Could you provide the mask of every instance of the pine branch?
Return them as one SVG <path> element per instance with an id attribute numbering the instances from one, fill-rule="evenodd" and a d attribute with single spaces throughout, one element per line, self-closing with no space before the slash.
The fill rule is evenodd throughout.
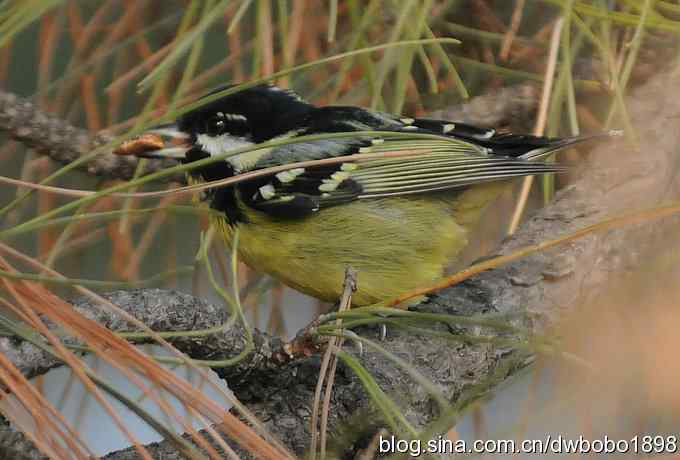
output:
<path id="1" fill-rule="evenodd" d="M 83 129 L 72 126 L 69 122 L 47 114 L 29 100 L 7 92 L 0 90 L 0 132 L 5 132 L 13 139 L 63 164 L 68 164 L 100 147 L 105 146 L 111 141 L 112 137 L 105 133 L 92 134 Z M 115 155 L 109 151 L 105 151 L 95 159 L 80 168 L 90 174 L 117 179 L 131 179 L 140 160 L 136 157 Z M 162 170 L 177 164 L 174 160 L 154 160 L 148 160 L 143 173 L 146 174 Z M 183 178 L 174 178 L 183 181 Z"/>
<path id="2" fill-rule="evenodd" d="M 381 346 L 399 356 L 436 385 L 453 404 L 462 406 L 476 396 L 482 395 L 529 362 L 526 351 L 507 344 L 527 339 L 526 334 L 538 336 L 557 323 L 557 318 L 607 290 L 606 281 L 644 266 L 651 257 L 668 250 L 664 244 L 678 235 L 678 218 L 664 220 L 591 236 L 483 274 L 443 292 L 411 310 L 469 317 L 475 315 L 490 318 L 503 314 L 517 318 L 507 323 L 524 328 L 524 333 L 466 326 L 441 327 L 442 334 L 475 336 L 485 340 L 452 342 L 446 338 L 427 336 L 391 327 Z M 501 254 L 576 231 L 610 217 L 680 198 L 680 182 L 676 160 L 680 134 L 676 126 L 680 99 L 667 97 L 680 89 L 678 80 L 668 75 L 660 75 L 634 91 L 627 104 L 639 136 L 646 141 L 644 155 L 622 141 L 605 142 L 593 150 L 589 163 L 575 184 L 560 192 L 552 204 L 538 213 L 499 249 Z M 265 421 L 268 429 L 298 454 L 305 452 L 309 439 L 309 419 L 319 362 L 318 356 L 302 356 L 280 364 L 268 358 L 278 346 L 265 336 L 261 340 L 259 359 L 264 356 L 264 365 L 252 362 L 248 369 L 225 370 L 223 374 L 239 399 Z M 367 349 L 360 355 L 353 343 L 347 342 L 343 349 L 357 358 L 387 394 L 393 396 L 410 422 L 419 429 L 440 415 L 427 394 L 401 370 L 381 355 Z M 371 408 L 371 401 L 354 373 L 340 365 L 330 408 L 330 426 L 336 430 L 359 410 Z M 136 317 L 147 318 L 150 325 L 164 320 L 162 329 L 184 328 L 190 323 L 159 313 L 158 305 L 172 305 L 172 297 L 187 296 L 159 291 L 137 291 L 137 293 L 115 294 L 118 305 L 131 311 L 140 310 Z M 181 348 L 193 358 L 204 359 L 213 351 L 208 342 Z M 151 447 L 155 458 L 178 458 L 170 443 L 162 442 Z M 200 317 L 212 308 L 204 302 L 192 300 L 190 314 Z M 133 449 L 112 453 L 108 459 L 139 459 Z M 369 339 L 379 339 L 380 332 L 373 327 L 356 331 Z M 220 345 L 224 354 L 238 353 L 238 342 Z M 218 324 L 223 318 L 215 316 L 204 324 Z M 139 295 L 150 300 L 140 303 Z M 80 308 L 90 308 L 79 300 Z"/>
<path id="3" fill-rule="evenodd" d="M 107 145 L 113 138 L 104 132 L 93 134 L 84 129 L 73 126 L 68 122 L 46 113 L 29 100 L 7 92 L 0 90 L 0 132 L 5 132 L 13 139 L 63 164 L 68 164 L 91 152 L 96 148 Z M 474 98 L 465 104 L 432 114 L 456 121 L 462 121 L 491 126 L 509 125 L 526 129 L 521 121 L 530 119 L 536 107 L 535 87 L 531 85 L 519 85 L 503 89 L 499 92 Z M 99 157 L 80 168 L 90 174 L 124 180 L 131 179 L 139 162 L 137 157 L 116 155 L 106 150 Z M 163 160 L 151 159 L 146 162 L 144 174 L 156 172 L 177 164 L 174 160 Z M 184 182 L 183 176 L 171 178 L 179 182 Z"/>

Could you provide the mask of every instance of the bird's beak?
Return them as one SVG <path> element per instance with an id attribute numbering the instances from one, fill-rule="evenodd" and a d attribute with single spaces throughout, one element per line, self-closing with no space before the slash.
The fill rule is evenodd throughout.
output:
<path id="1" fill-rule="evenodd" d="M 181 160 L 185 158 L 185 154 L 191 147 L 189 135 L 179 130 L 175 124 L 167 124 L 155 127 L 134 138 L 122 143 L 113 153 L 117 155 L 133 155 L 142 158 L 164 159 L 168 158 L 172 159 Z"/>

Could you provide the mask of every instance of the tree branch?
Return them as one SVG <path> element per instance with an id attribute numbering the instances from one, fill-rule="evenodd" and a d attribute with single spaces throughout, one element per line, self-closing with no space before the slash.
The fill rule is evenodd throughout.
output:
<path id="1" fill-rule="evenodd" d="M 83 129 L 75 127 L 68 122 L 43 112 L 32 102 L 17 95 L 0 90 L 0 132 L 6 132 L 10 137 L 63 164 L 69 164 L 90 153 L 97 148 L 107 145 L 113 138 L 104 132 L 94 135 Z M 103 151 L 101 155 L 83 165 L 80 169 L 94 175 L 126 180 L 132 178 L 140 160 L 133 156 L 114 155 L 111 151 Z M 152 159 L 146 161 L 143 174 L 160 171 L 178 163 L 173 160 L 164 160 Z M 184 181 L 182 177 L 172 179 Z"/>
<path id="2" fill-rule="evenodd" d="M 95 149 L 104 146 L 110 142 L 112 137 L 104 131 L 94 135 L 83 129 L 73 126 L 68 122 L 44 112 L 28 99 L 0 90 L 0 132 L 6 132 L 10 137 L 63 164 L 69 164 L 90 153 Z M 534 85 L 525 84 L 502 89 L 495 93 L 474 98 L 469 103 L 442 111 L 434 112 L 433 115 L 454 120 L 462 120 L 483 125 L 496 126 L 507 125 L 517 128 L 527 128 L 523 125 L 531 116 L 536 107 L 536 89 Z M 95 159 L 79 168 L 90 174 L 125 180 L 131 179 L 139 163 L 139 159 L 132 155 L 115 155 L 109 150 L 105 150 Z M 156 172 L 177 164 L 175 160 L 170 159 L 164 160 L 150 159 L 145 162 L 144 174 Z M 171 178 L 179 182 L 184 182 L 184 176 Z"/>
<path id="3" fill-rule="evenodd" d="M 668 235 L 677 235 L 678 219 L 672 219 L 594 235 L 483 274 L 445 291 L 411 310 L 464 316 L 503 314 L 516 315 L 511 324 L 527 328 L 530 334 L 540 334 L 555 323 L 557 317 L 606 289 L 604 281 L 641 265 Z M 580 180 L 558 194 L 554 202 L 535 216 L 501 247 L 500 253 L 507 254 L 518 248 L 569 233 L 612 216 L 680 197 L 680 183 L 677 177 L 677 147 L 680 143 L 680 130 L 676 128 L 680 99 L 666 96 L 680 89 L 678 80 L 662 74 L 636 90 L 627 104 L 640 139 L 644 140 L 645 156 L 619 140 L 597 146 Z M 449 337 L 426 336 L 392 327 L 381 345 L 407 362 L 441 389 L 453 404 L 461 401 L 487 383 L 500 381 L 528 363 L 527 355 L 507 344 L 525 339 L 525 334 L 482 327 L 458 326 L 453 328 L 441 325 L 441 333 L 450 333 Z M 264 365 L 251 364 L 247 369 L 227 370 L 223 374 L 238 398 L 262 420 L 272 432 L 299 454 L 304 453 L 310 438 L 309 425 L 314 389 L 320 363 L 318 355 L 273 365 L 271 350 L 281 349 L 262 334 L 259 348 Z M 412 425 L 423 427 L 439 415 L 428 394 L 402 371 L 378 353 L 367 349 L 360 356 L 352 342 L 343 347 L 358 358 L 386 393 L 394 398 Z M 187 323 L 163 312 L 173 296 L 187 300 L 188 296 L 157 291 L 136 291 L 124 294 L 111 294 L 119 306 L 137 314 L 164 330 Z M 370 408 L 370 401 L 357 377 L 344 366 L 339 365 L 330 410 L 330 425 L 336 428 L 363 408 Z M 203 301 L 191 300 L 192 315 L 214 317 L 204 324 L 219 324 L 218 310 Z M 210 350 L 208 340 L 199 344 L 188 343 L 184 349 L 192 358 L 204 359 Z M 170 443 L 162 442 L 151 447 L 155 458 L 178 458 Z M 113 459 L 138 459 L 137 453 L 130 449 L 109 455 Z M 359 331 L 362 336 L 379 340 L 379 331 L 366 327 Z M 225 338 L 224 347 L 238 346 L 238 340 Z M 462 333 L 479 339 L 454 342 Z M 221 352 L 234 355 L 239 350 L 230 348 Z M 80 301 L 76 305 L 88 310 L 87 306 Z M 149 300 L 145 307 L 139 296 Z M 534 315 L 523 316 L 528 311 Z"/>

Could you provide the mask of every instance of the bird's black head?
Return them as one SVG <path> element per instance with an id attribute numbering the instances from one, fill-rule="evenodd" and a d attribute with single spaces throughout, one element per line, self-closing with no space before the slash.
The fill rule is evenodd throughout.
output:
<path id="1" fill-rule="evenodd" d="M 301 125 L 315 107 L 303 101 L 296 93 L 267 84 L 262 84 L 219 98 L 183 115 L 174 123 L 155 127 L 140 137 L 128 142 L 126 149 L 120 149 L 120 154 L 131 154 L 148 158 L 173 158 L 184 163 L 188 163 L 260 143 L 285 134 Z M 228 161 L 215 163 L 190 171 L 191 176 L 211 181 L 231 176 L 236 171 L 242 170 L 245 160 L 236 156 Z M 227 85 L 215 89 L 205 96 L 209 96 L 234 86 Z"/>
<path id="2" fill-rule="evenodd" d="M 286 133 L 293 128 L 295 122 L 303 118 L 313 107 L 292 91 L 284 90 L 272 85 L 262 84 L 222 97 L 184 115 L 177 122 L 178 130 L 196 137 L 200 135 L 214 138 L 225 134 L 257 143 L 263 142 Z M 209 96 L 233 87 L 233 85 L 227 85 L 215 89 L 205 96 Z"/>

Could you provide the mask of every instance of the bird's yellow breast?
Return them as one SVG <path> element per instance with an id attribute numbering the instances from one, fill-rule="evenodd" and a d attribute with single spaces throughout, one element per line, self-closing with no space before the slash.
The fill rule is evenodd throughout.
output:
<path id="1" fill-rule="evenodd" d="M 442 276 L 445 268 L 466 245 L 468 232 L 487 203 L 497 194 L 495 185 L 476 187 L 463 193 L 447 192 L 434 195 L 420 195 L 363 200 L 326 208 L 302 219 L 278 219 L 240 204 L 247 221 L 239 223 L 239 256 L 253 269 L 267 273 L 299 291 L 329 302 L 337 301 L 341 295 L 345 269 L 348 265 L 358 271 L 358 288 L 353 298 L 353 305 L 357 306 L 370 304 L 391 298 L 414 288 L 426 286 Z M 217 219 L 218 226 L 227 243 L 231 244 L 233 229 L 225 219 Z"/>

